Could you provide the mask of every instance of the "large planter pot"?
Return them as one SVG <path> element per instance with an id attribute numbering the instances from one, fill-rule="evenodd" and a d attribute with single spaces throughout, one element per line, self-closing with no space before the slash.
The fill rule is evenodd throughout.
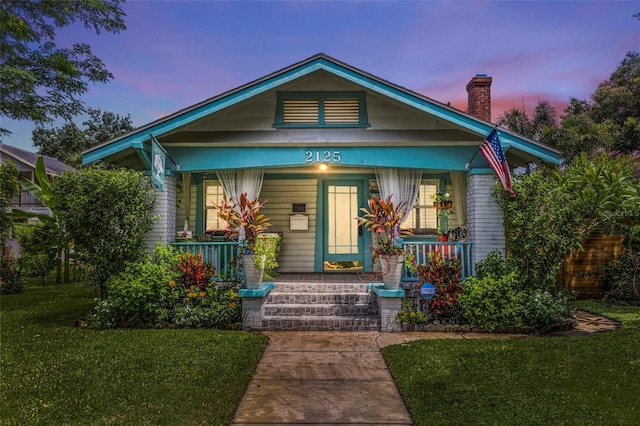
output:
<path id="1" fill-rule="evenodd" d="M 262 283 L 264 271 L 264 267 L 260 268 L 256 267 L 254 259 L 254 255 L 244 255 L 242 259 L 242 263 L 244 272 L 245 282 L 245 287 L 249 289 L 257 289 L 260 285 Z M 263 260 L 262 265 L 264 265 L 264 255 Z"/>
<path id="2" fill-rule="evenodd" d="M 384 287 L 386 289 L 393 290 L 398 289 L 402 276 L 404 261 L 404 256 L 400 255 L 383 255 L 379 257 L 380 265 Z"/>

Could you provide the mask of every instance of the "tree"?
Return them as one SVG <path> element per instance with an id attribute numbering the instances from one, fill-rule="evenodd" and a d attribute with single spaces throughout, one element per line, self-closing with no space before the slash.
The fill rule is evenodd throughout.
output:
<path id="1" fill-rule="evenodd" d="M 590 114 L 592 106 L 586 101 L 571 98 L 570 102 L 561 121 L 561 127 L 547 127 L 542 133 L 540 137 L 540 141 L 561 151 L 565 163 L 569 163 L 582 152 L 589 153 L 594 153 L 601 149 L 608 150 L 613 146 L 613 139 L 608 125 L 603 124 L 599 124 L 594 121 Z"/>
<path id="2" fill-rule="evenodd" d="M 33 144 L 38 148 L 38 154 L 54 157 L 66 163 L 75 167 L 81 166 L 82 152 L 91 147 L 102 143 L 134 129 L 133 124 L 129 115 L 123 117 L 117 114 L 90 108 L 87 111 L 90 117 L 82 123 L 86 127 L 82 130 L 73 122 L 66 123 L 60 128 L 46 128 L 39 126 L 32 133 Z"/>
<path id="3" fill-rule="evenodd" d="M 3 161 L 0 165 L 0 249 L 4 249 L 5 243 L 12 225 L 11 217 L 8 211 L 9 204 L 12 199 L 17 196 L 19 192 L 18 175 L 18 170 L 14 163 L 10 161 Z"/>
<path id="4" fill-rule="evenodd" d="M 68 226 L 75 243 L 76 253 L 92 270 L 89 282 L 100 289 L 102 300 L 107 298 L 106 283 L 108 278 L 123 271 L 126 262 L 139 259 L 143 252 L 145 233 L 151 229 L 154 220 L 152 212 L 155 201 L 149 178 L 131 170 L 110 170 L 88 169 L 81 174 L 67 171 L 58 176 L 54 183 L 54 191 L 58 198 L 61 217 Z"/>
<path id="5" fill-rule="evenodd" d="M 558 128 L 557 119 L 557 114 L 553 106 L 547 101 L 540 101 L 536 107 L 532 118 L 528 117 L 525 111 L 515 108 L 507 111 L 498 119 L 497 124 L 505 127 L 513 131 L 533 139 L 540 140 L 541 134 L 550 129 Z"/>
<path id="6" fill-rule="evenodd" d="M 56 269 L 56 283 L 63 283 L 62 266 L 64 261 L 64 282 L 70 282 L 69 267 L 70 252 L 73 242 L 59 207 L 59 199 L 52 189 L 52 183 L 45 170 L 43 157 L 38 157 L 36 164 L 35 173 L 37 184 L 25 178 L 21 178 L 20 183 L 33 197 L 39 200 L 50 209 L 52 215 L 14 209 L 13 215 L 17 217 L 30 218 L 37 218 L 42 225 L 35 233 L 36 243 L 27 250 L 45 252 L 55 251 Z"/>
<path id="7" fill-rule="evenodd" d="M 633 154 L 640 150 L 640 52 L 628 52 L 618 67 L 612 74 L 610 79 L 600 84 L 592 97 L 593 103 L 589 115 L 595 122 L 608 127 L 614 142 L 611 148 L 615 154 Z"/>
<path id="8" fill-rule="evenodd" d="M 514 188 L 518 193 L 517 197 L 510 197 L 503 191 L 496 189 L 494 193 L 504 213 L 506 250 L 522 281 L 528 287 L 548 288 L 554 285 L 557 272 L 571 251 L 580 247 L 580 243 L 592 233 L 620 231 L 640 225 L 640 182 L 632 177 L 632 168 L 627 158 L 610 158 L 606 153 L 592 159 L 582 153 L 564 172 L 540 169 L 528 175 L 515 176 L 513 180 Z"/>
<path id="9" fill-rule="evenodd" d="M 113 77 L 100 59 L 93 54 L 89 45 L 85 43 L 77 43 L 70 47 L 58 47 L 55 42 L 56 29 L 66 27 L 78 22 L 99 34 L 103 31 L 117 33 L 126 29 L 124 22 L 125 14 L 121 8 L 122 0 L 63 0 L 11 1 L 0 1 L 0 27 L 3 33 L 0 42 L 0 115 L 16 120 L 29 120 L 39 123 L 52 122 L 55 117 L 69 120 L 85 110 L 79 97 L 88 91 L 89 84 L 98 82 L 105 83 Z M 10 134 L 8 129 L 0 128 L 0 136 Z"/>

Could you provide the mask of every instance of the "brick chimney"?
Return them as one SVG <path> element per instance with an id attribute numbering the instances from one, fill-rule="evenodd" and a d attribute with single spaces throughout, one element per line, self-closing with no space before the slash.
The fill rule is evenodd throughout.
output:
<path id="1" fill-rule="evenodd" d="M 466 87 L 468 94 L 468 108 L 467 113 L 483 120 L 491 122 L 491 97 L 490 88 L 492 81 L 492 77 L 490 77 L 485 74 L 478 74 L 472 78 Z"/>

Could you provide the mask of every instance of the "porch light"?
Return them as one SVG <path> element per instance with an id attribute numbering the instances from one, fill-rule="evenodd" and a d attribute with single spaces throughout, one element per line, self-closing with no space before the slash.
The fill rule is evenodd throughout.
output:
<path id="1" fill-rule="evenodd" d="M 325 171 L 328 170 L 328 166 L 325 164 L 321 164 L 320 163 L 319 168 L 321 171 Z"/>

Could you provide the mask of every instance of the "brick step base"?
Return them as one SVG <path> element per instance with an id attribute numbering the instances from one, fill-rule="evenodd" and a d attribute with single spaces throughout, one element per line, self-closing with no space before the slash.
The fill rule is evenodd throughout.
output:
<path id="1" fill-rule="evenodd" d="M 266 303 L 264 309 L 264 317 L 276 316 L 280 317 L 285 316 L 293 316 L 297 317 L 304 316 L 330 316 L 377 317 L 378 313 L 377 305 L 375 303 L 369 304 L 322 304 L 318 303 L 314 304 L 309 303 L 299 304 L 272 304 Z"/>
<path id="2" fill-rule="evenodd" d="M 273 316 L 271 317 L 263 317 L 262 324 L 264 330 L 281 331 L 380 331 L 380 322 L 379 317 L 359 317 L 337 316 L 303 316 L 299 317 L 281 316 Z"/>
<path id="3" fill-rule="evenodd" d="M 268 295 L 262 311 L 262 329 L 276 331 L 380 331 L 380 320 L 377 303 L 373 294 L 369 292 L 367 283 L 317 283 L 313 282 L 299 283 L 275 283 L 275 288 Z"/>

